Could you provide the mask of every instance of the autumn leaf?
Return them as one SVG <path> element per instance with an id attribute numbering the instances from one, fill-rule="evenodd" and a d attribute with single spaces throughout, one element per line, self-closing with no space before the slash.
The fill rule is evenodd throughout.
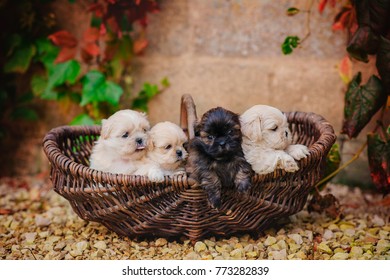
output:
<path id="1" fill-rule="evenodd" d="M 77 43 L 77 39 L 69 32 L 65 30 L 61 30 L 48 36 L 48 37 L 56 46 L 63 47 L 71 48 L 76 47 Z"/>
<path id="2" fill-rule="evenodd" d="M 337 143 L 333 144 L 327 156 L 325 161 L 324 172 L 322 177 L 325 178 L 329 175 L 331 174 L 339 168 L 341 161 L 341 157 L 339 149 L 339 145 Z M 331 177 L 327 180 L 323 182 L 319 185 L 318 184 L 317 188 L 320 192 L 325 186 L 336 174 L 335 175 Z"/>
<path id="3" fill-rule="evenodd" d="M 341 61 L 338 67 L 339 74 L 344 83 L 348 84 L 351 80 L 352 72 L 352 63 L 349 57 L 347 56 L 345 56 Z"/>
<path id="4" fill-rule="evenodd" d="M 384 133 L 385 136 L 383 140 L 378 133 L 369 133 L 367 136 L 367 142 L 368 146 L 367 149 L 370 173 L 372 180 L 378 191 L 384 194 L 390 193 L 390 125 Z"/>
<path id="5" fill-rule="evenodd" d="M 344 116 L 343 125 L 341 133 L 347 134 L 351 138 L 355 138 L 370 120 L 375 113 L 385 104 L 387 97 L 383 88 L 381 80 L 375 75 L 371 76 L 367 83 L 365 85 L 361 85 L 361 72 L 358 72 L 351 81 L 345 95 Z"/>
<path id="6" fill-rule="evenodd" d="M 86 43 L 94 43 L 99 40 L 100 34 L 99 29 L 94 27 L 89 27 L 84 33 L 83 37 L 83 41 Z"/>
<path id="7" fill-rule="evenodd" d="M 135 41 L 133 46 L 133 50 L 135 54 L 139 54 L 143 52 L 142 51 L 148 46 L 148 42 L 145 38 L 141 38 Z"/>
<path id="8" fill-rule="evenodd" d="M 56 63 L 60 63 L 65 62 L 72 59 L 76 56 L 77 50 L 76 48 L 61 47 L 60 51 L 54 62 Z"/>

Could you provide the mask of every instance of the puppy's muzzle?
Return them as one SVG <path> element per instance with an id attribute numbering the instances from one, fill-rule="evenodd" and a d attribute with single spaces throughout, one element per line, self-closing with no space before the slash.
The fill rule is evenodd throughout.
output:
<path id="1" fill-rule="evenodd" d="M 136 150 L 144 150 L 146 147 L 145 142 L 143 138 L 137 138 L 135 139 L 136 145 Z"/>

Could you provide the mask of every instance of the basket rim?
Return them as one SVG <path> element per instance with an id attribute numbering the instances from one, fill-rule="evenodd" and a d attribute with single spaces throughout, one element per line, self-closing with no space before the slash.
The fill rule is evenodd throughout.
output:
<path id="1" fill-rule="evenodd" d="M 50 162 L 62 170 L 70 173 L 72 176 L 84 178 L 98 182 L 105 182 L 112 185 L 123 184 L 139 183 L 143 185 L 148 184 L 170 184 L 178 181 L 187 186 L 192 186 L 197 183 L 185 175 L 180 174 L 171 176 L 165 176 L 165 181 L 160 183 L 153 182 L 146 176 L 111 173 L 90 168 L 90 167 L 74 161 L 70 158 L 64 155 L 58 144 L 58 139 L 70 131 L 81 133 L 86 130 L 96 132 L 97 135 L 100 134 L 101 125 L 83 125 L 75 126 L 65 125 L 51 129 L 46 135 L 43 140 L 43 149 Z M 287 117 L 294 119 L 298 117 L 306 117 L 321 135 L 309 148 L 309 153 L 307 160 L 317 154 L 321 157 L 327 153 L 335 141 L 336 137 L 334 130 L 330 123 L 325 120 L 322 116 L 312 112 L 305 112 L 296 111 L 292 112 L 286 112 Z M 273 173 L 262 175 L 256 174 L 252 177 L 265 177 L 274 176 Z"/>

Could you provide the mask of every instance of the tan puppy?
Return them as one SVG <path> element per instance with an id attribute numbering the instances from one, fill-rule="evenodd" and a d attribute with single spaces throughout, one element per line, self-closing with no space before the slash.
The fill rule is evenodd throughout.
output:
<path id="1" fill-rule="evenodd" d="M 138 167 L 141 159 L 145 156 L 148 137 L 147 133 L 150 128 L 150 125 L 147 119 L 146 114 L 131 110 L 120 110 L 107 119 L 102 121 L 102 126 L 101 135 L 99 139 L 95 144 L 92 151 L 90 159 L 90 167 L 101 171 L 124 174 L 132 174 Z"/>
<path id="2" fill-rule="evenodd" d="M 275 169 L 280 168 L 288 172 L 293 172 L 298 170 L 299 168 L 295 160 L 299 160 L 305 157 L 310 153 L 306 146 L 298 144 L 292 146 L 292 137 L 288 125 L 286 116 L 278 109 L 267 105 L 255 105 L 249 109 L 240 116 L 241 128 L 243 135 L 243 142 L 242 146 L 246 160 L 251 164 L 254 171 L 259 174 L 266 174 L 274 171 Z"/>
<path id="3" fill-rule="evenodd" d="M 135 175 L 147 175 L 151 181 L 160 182 L 164 181 L 164 176 L 168 176 L 184 172 L 182 164 L 187 157 L 187 152 L 183 146 L 187 141 L 187 137 L 181 128 L 175 124 L 167 121 L 155 124 L 149 133 L 148 147 L 146 157 L 142 159 L 143 164 L 135 171 Z"/>

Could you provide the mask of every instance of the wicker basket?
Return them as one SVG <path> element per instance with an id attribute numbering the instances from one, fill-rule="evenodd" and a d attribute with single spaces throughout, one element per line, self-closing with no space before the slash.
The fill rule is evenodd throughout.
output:
<path id="1" fill-rule="evenodd" d="M 298 162 L 300 168 L 297 172 L 289 173 L 279 170 L 267 175 L 256 175 L 252 178 L 253 186 L 247 195 L 241 195 L 233 190 L 223 190 L 221 208 L 216 210 L 209 207 L 206 193 L 184 175 L 167 177 L 163 183 L 152 183 L 145 177 L 114 174 L 89 169 L 89 158 L 94 141 L 98 139 L 100 132 L 100 126 L 64 126 L 53 129 L 46 135 L 43 142 L 44 150 L 51 164 L 51 178 L 55 191 L 68 200 L 76 213 L 84 220 L 98 222 L 119 234 L 133 238 L 138 237 L 161 237 L 172 238 L 185 237 L 194 241 L 211 235 L 228 236 L 245 232 L 257 234 L 273 221 L 294 214 L 302 209 L 313 186 L 320 180 L 324 160 L 336 137 L 330 124 L 320 116 L 313 113 L 294 112 L 286 114 L 291 127 L 294 142 L 307 145 L 311 154 Z M 195 106 L 190 95 L 183 95 L 181 106 L 181 126 L 191 139 L 194 135 L 193 124 L 197 120 Z"/>

